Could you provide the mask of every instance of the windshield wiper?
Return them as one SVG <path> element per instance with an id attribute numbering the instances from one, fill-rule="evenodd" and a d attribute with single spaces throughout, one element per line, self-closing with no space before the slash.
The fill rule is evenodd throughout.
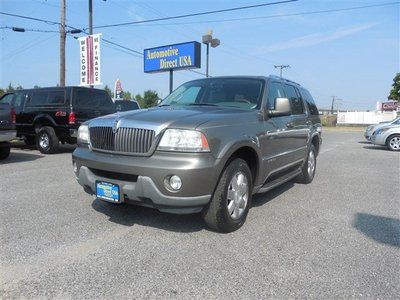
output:
<path id="1" fill-rule="evenodd" d="M 220 105 L 209 103 L 192 103 L 188 105 L 192 106 L 218 106 Z"/>

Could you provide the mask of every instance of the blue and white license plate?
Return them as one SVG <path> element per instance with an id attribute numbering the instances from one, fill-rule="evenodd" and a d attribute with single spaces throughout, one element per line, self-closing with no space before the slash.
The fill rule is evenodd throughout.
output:
<path id="1" fill-rule="evenodd" d="M 97 181 L 96 184 L 96 194 L 97 198 L 108 201 L 115 202 L 120 202 L 120 197 L 119 186 L 115 184 L 110 183 L 101 181 Z"/>

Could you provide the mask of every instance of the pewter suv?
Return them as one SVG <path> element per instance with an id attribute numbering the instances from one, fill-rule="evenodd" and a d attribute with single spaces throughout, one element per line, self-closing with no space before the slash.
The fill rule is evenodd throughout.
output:
<path id="1" fill-rule="evenodd" d="M 115 203 L 124 202 L 153 207 L 163 212 L 178 213 L 201 213 L 209 227 L 220 232 L 230 232 L 242 227 L 250 208 L 253 194 L 266 192 L 275 187 L 294 178 L 305 183 L 310 183 L 314 177 L 317 157 L 321 142 L 321 125 L 317 108 L 309 92 L 299 84 L 276 77 L 225 77 L 202 79 L 185 83 L 163 100 L 157 107 L 110 115 L 91 120 L 78 129 L 78 146 L 73 154 L 73 167 L 77 179 L 87 193 L 95 195 L 99 199 Z"/>

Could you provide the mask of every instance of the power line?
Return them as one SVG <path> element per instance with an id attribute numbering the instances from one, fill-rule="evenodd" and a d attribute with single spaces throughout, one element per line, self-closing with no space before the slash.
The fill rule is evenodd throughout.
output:
<path id="1" fill-rule="evenodd" d="M 175 19 L 185 18 L 205 15 L 214 14 L 233 11 L 248 9 L 254 8 L 274 5 L 295 2 L 299 0 L 284 0 L 282 1 L 272 2 L 246 6 L 237 7 L 225 9 L 217 10 L 202 12 L 174 16 L 158 18 L 153 19 L 121 23 L 104 25 L 94 27 L 92 27 L 96 29 L 101 28 L 106 28 L 123 26 L 130 25 L 146 23 L 161 21 Z"/>
<path id="2" fill-rule="evenodd" d="M 58 33 L 59 31 L 52 30 L 48 30 L 36 29 L 27 28 L 23 27 L 24 31 L 34 32 L 47 33 L 56 33 L 56 32 Z M 7 29 L 14 30 L 15 27 L 9 26 L 3 26 L 1 27 L 0 28 L 1 29 Z"/>
<path id="3" fill-rule="evenodd" d="M 238 21 L 249 20 L 265 19 L 272 18 L 277 18 L 295 16 L 307 15 L 329 13 L 336 12 L 357 10 L 376 7 L 380 7 L 400 4 L 400 2 L 387 2 L 385 3 L 377 4 L 351 7 L 334 9 L 324 10 L 311 11 L 295 13 L 283 14 L 272 15 L 251 17 L 233 18 L 228 19 L 212 20 L 206 20 L 192 21 L 172 23 L 150 24 L 143 24 L 140 26 L 165 26 L 188 25 L 193 24 L 214 23 L 218 23 Z"/>
<path id="4" fill-rule="evenodd" d="M 26 16 L 21 15 L 17 14 L 8 13 L 4 12 L 0 12 L 1 15 L 5 15 L 15 17 L 26 19 L 42 22 L 43 22 L 50 25 L 60 25 L 60 23 L 58 22 L 46 20 L 38 18 L 37 18 Z"/>

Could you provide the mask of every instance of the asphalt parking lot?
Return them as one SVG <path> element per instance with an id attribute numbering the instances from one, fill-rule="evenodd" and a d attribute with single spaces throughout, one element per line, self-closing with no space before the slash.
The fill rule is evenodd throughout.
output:
<path id="1" fill-rule="evenodd" d="M 318 160 L 316 177 L 311 185 L 289 183 L 268 193 L 256 196 L 245 225 L 239 231 L 229 234 L 220 234 L 207 230 L 199 215 L 180 216 L 161 213 L 155 210 L 126 205 L 117 206 L 99 201 L 86 194 L 75 181 L 71 164 L 72 147 L 64 147 L 61 154 L 43 156 L 35 149 L 13 148 L 10 158 L 0 165 L 0 238 L 0 297 L 95 298 L 295 298 L 398 298 L 400 291 L 400 154 L 364 142 L 362 132 L 325 132 L 323 146 Z"/>

